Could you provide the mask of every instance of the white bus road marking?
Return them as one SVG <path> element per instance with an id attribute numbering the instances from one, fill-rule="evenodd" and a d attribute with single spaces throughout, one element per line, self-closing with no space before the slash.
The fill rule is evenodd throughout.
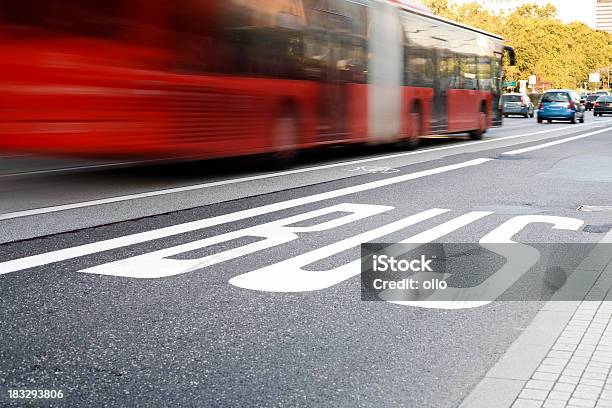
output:
<path id="1" fill-rule="evenodd" d="M 469 167 L 478 166 L 493 159 L 480 158 L 473 160 L 375 181 L 331 191 L 239 211 L 232 213 L 180 224 L 153 230 L 105 240 L 97 242 L 7 261 L 0 263 L 0 275 L 92 254 L 184 233 L 274 212 L 361 192 L 383 187 L 407 181 Z"/>
<path id="2" fill-rule="evenodd" d="M 309 271 L 302 269 L 308 265 L 357 246 L 362 243 L 371 241 L 451 210 L 445 209 L 430 209 L 384 226 L 297 256 L 263 268 L 237 276 L 229 280 L 229 284 L 246 289 L 273 292 L 300 292 L 326 289 L 343 281 L 359 274 L 361 259 L 357 259 L 334 269 L 325 271 Z M 467 213 L 414 236 L 400 243 L 415 243 L 415 248 L 421 244 L 431 242 L 492 213 L 483 211 Z"/>
<path id="3" fill-rule="evenodd" d="M 529 147 L 506 152 L 501 154 L 508 155 L 512 155 L 521 154 L 527 152 L 541 149 L 576 140 L 584 138 L 612 130 L 609 128 L 606 128 L 576 136 L 562 139 Z"/>
<path id="4" fill-rule="evenodd" d="M 319 232 L 335 228 L 391 210 L 395 207 L 375 205 L 344 203 L 243 229 L 203 239 L 125 259 L 104 264 L 78 271 L 86 273 L 137 278 L 158 278 L 178 275 L 217 264 L 290 242 L 298 238 L 297 233 Z M 246 237 L 253 237 L 264 238 L 259 241 L 194 259 L 169 259 L 170 257 Z M 296 227 L 291 225 L 328 214 L 343 212 L 347 214 L 329 221 L 305 227 Z"/>
<path id="5" fill-rule="evenodd" d="M 425 308 L 448 309 L 460 309 L 480 307 L 490 303 L 490 300 L 473 300 L 486 298 L 493 299 L 497 298 L 509 288 L 540 259 L 540 254 L 538 250 L 527 245 L 516 242 L 512 238 L 530 224 L 537 223 L 544 223 L 553 224 L 552 229 L 576 231 L 583 225 L 583 221 L 574 218 L 540 215 L 524 215 L 511 218 L 481 238 L 479 242 L 482 247 L 505 258 L 507 262 L 497 271 L 477 286 L 469 288 L 447 288 L 443 292 L 433 292 L 427 301 L 389 301 L 395 304 Z M 416 273 L 414 279 L 420 280 L 427 277 L 427 273 Z M 454 300 L 436 300 L 441 296 L 445 299 L 454 296 Z M 516 245 L 510 246 L 502 246 L 501 243 L 511 243 Z"/>
<path id="6" fill-rule="evenodd" d="M 422 154 L 429 153 L 433 151 L 440 151 L 499 141 L 509 140 L 559 131 L 567 129 L 575 129 L 581 126 L 590 126 L 596 123 L 584 124 L 554 128 L 525 134 L 502 137 L 479 141 L 474 141 L 467 144 L 463 144 L 424 149 L 412 152 L 408 152 L 343 162 L 278 172 L 218 181 L 214 182 L 193 185 L 152 191 L 74 203 L 12 212 L 0 214 L 0 220 L 6 220 L 61 211 L 145 198 L 190 191 L 238 183 L 271 178 L 339 167 L 355 165 L 369 162 Z"/>

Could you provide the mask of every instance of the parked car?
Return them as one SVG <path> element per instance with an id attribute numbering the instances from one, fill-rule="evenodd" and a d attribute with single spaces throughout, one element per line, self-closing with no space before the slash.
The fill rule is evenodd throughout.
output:
<path id="1" fill-rule="evenodd" d="M 534 113 L 535 109 L 533 104 L 527 94 L 521 93 L 507 93 L 502 96 L 502 104 L 503 102 L 502 111 L 503 114 L 506 118 L 510 115 L 520 115 L 526 117 L 534 117 Z"/>
<path id="2" fill-rule="evenodd" d="M 594 116 L 602 116 L 605 114 L 612 114 L 612 96 L 600 95 L 594 105 Z"/>
<path id="3" fill-rule="evenodd" d="M 610 94 L 610 92 L 606 91 L 597 91 L 592 94 L 594 95 L 604 95 L 609 96 Z"/>
<path id="4" fill-rule="evenodd" d="M 585 109 L 588 110 L 592 110 L 594 106 L 595 101 L 599 98 L 600 95 L 594 94 L 589 94 L 591 95 L 587 96 L 585 103 Z"/>
<path id="5" fill-rule="evenodd" d="M 584 124 L 585 116 L 585 106 L 580 102 L 580 97 L 574 90 L 560 89 L 547 91 L 543 94 L 538 107 L 537 118 L 537 122 L 542 123 L 544 119 L 549 123 L 555 120 L 566 120 L 576 124 L 576 120 Z"/>

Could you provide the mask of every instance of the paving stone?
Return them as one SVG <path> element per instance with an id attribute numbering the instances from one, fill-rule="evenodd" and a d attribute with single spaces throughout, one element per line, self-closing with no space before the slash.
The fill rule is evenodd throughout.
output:
<path id="1" fill-rule="evenodd" d="M 601 392 L 603 387 L 599 387 L 591 385 L 588 385 L 580 383 L 576 388 L 574 392 L 587 392 L 595 395 L 598 396 L 600 392 Z"/>
<path id="2" fill-rule="evenodd" d="M 579 384 L 591 385 L 595 386 L 600 387 L 600 389 L 604 387 L 604 383 L 605 384 L 603 380 L 599 380 L 586 378 L 581 378 L 579 382 Z"/>
<path id="3" fill-rule="evenodd" d="M 569 363 L 565 366 L 564 371 L 569 370 L 584 371 L 587 367 L 587 363 Z M 600 368 L 602 367 L 597 367 Z"/>
<path id="4" fill-rule="evenodd" d="M 580 377 L 571 376 L 567 375 L 563 375 L 559 377 L 558 382 L 563 383 L 578 384 L 580 379 Z"/>
<path id="5" fill-rule="evenodd" d="M 548 357 L 557 359 L 566 360 L 566 361 L 570 359 L 572 355 L 572 353 L 568 351 L 551 350 L 548 354 Z"/>
<path id="6" fill-rule="evenodd" d="M 560 372 L 564 371 L 564 366 L 546 365 L 543 364 L 539 366 L 537 370 L 543 372 L 558 373 L 562 373 Z"/>
<path id="7" fill-rule="evenodd" d="M 599 395 L 599 392 L 584 392 L 574 391 L 574 393 L 572 393 L 572 398 L 576 398 L 580 399 L 591 400 L 596 401 Z"/>
<path id="8" fill-rule="evenodd" d="M 542 402 L 540 401 L 521 399 L 517 399 L 512 406 L 512 408 L 539 408 L 542 406 Z"/>
<path id="9" fill-rule="evenodd" d="M 576 345 L 561 343 L 557 344 L 556 344 L 553 346 L 553 350 L 568 351 L 573 351 L 576 349 Z"/>
<path id="10" fill-rule="evenodd" d="M 582 374 L 583 376 L 583 370 L 577 370 L 567 369 L 568 368 L 564 369 L 562 374 L 571 376 L 580 377 Z"/>
<path id="11" fill-rule="evenodd" d="M 592 379 L 605 380 L 607 376 L 603 373 L 591 372 L 587 372 L 583 373 L 583 378 Z"/>
<path id="12" fill-rule="evenodd" d="M 547 380 L 556 381 L 559 376 L 559 374 L 553 373 L 548 373 L 537 371 L 532 375 L 533 380 L 534 379 L 543 380 Z M 569 382 L 571 381 L 567 381 L 565 382 Z M 576 383 L 578 382 L 577 380 Z"/>
<path id="13" fill-rule="evenodd" d="M 574 390 L 576 386 L 575 384 L 563 383 L 556 383 L 554 386 L 553 390 L 560 391 L 570 392 L 570 394 Z"/>
<path id="14" fill-rule="evenodd" d="M 528 381 L 525 387 L 526 388 L 536 389 L 543 390 L 547 390 L 547 391 L 553 388 L 554 382 L 555 381 L 535 380 L 533 379 Z M 602 386 L 603 388 L 603 383 Z"/>
<path id="15" fill-rule="evenodd" d="M 526 399 L 531 399 L 538 400 L 542 401 L 545 400 L 548 394 L 548 390 L 532 389 L 528 389 L 526 388 L 521 391 L 519 398 Z"/>
<path id="16" fill-rule="evenodd" d="M 566 407 L 566 403 L 565 401 L 557 400 L 548 400 L 544 402 L 543 407 L 546 408 L 564 408 Z"/>
<path id="17" fill-rule="evenodd" d="M 606 374 L 610 371 L 607 367 L 603 367 L 593 364 L 594 363 L 599 363 L 596 361 L 594 361 L 590 363 L 585 368 L 585 372 L 603 373 Z"/>
<path id="18" fill-rule="evenodd" d="M 566 401 L 570 399 L 571 394 L 570 392 L 560 391 L 556 391 L 554 390 L 549 393 L 547 399 L 556 400 L 561 400 Z"/>
<path id="19" fill-rule="evenodd" d="M 568 360 L 566 359 L 554 358 L 548 357 L 543 360 L 541 364 L 543 365 L 547 365 L 564 366 L 568 363 Z"/>
<path id="20" fill-rule="evenodd" d="M 611 366 L 612 368 L 612 363 L 602 362 L 592 361 L 587 365 L 591 366 L 602 367 L 610 369 Z"/>
<path id="21" fill-rule="evenodd" d="M 594 408 L 596 404 L 596 400 L 577 398 L 572 397 L 569 401 L 569 405 L 573 405 L 577 407 L 592 408 Z"/>

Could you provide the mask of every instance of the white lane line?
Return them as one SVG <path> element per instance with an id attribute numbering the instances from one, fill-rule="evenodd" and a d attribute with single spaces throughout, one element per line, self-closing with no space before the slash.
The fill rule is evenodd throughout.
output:
<path id="1" fill-rule="evenodd" d="M 144 232 L 50 252 L 17 259 L 0 263 L 0 275 L 25 269 L 96 253 L 192 231 L 286 209 L 383 187 L 407 181 L 460 169 L 480 165 L 493 159 L 478 158 L 473 160 L 389 178 L 331 191 L 239 211 L 232 213 L 180 224 Z"/>
<path id="2" fill-rule="evenodd" d="M 355 236 L 297 256 L 266 267 L 231 278 L 228 282 L 235 286 L 246 289 L 273 292 L 300 292 L 326 289 L 354 276 L 360 273 L 361 259 L 357 259 L 331 270 L 321 271 L 303 270 L 306 266 L 357 246 L 362 243 L 372 241 L 433 217 L 449 211 L 448 209 L 438 209 L 434 208 Z M 415 248 L 423 244 L 433 241 L 491 214 L 491 212 L 470 212 L 416 235 L 402 243 L 415 243 Z"/>
<path id="3" fill-rule="evenodd" d="M 151 159 L 149 160 L 144 160 L 112 163 L 100 164 L 78 166 L 61 168 L 21 172 L 4 174 L 0 174 L 0 178 L 18 177 L 22 176 L 53 173 L 64 172 L 78 170 L 92 169 L 101 168 L 99 169 L 110 167 L 125 166 L 137 164 L 152 163 L 158 163 L 162 162 L 158 159 Z M 15 157 L 20 157 L 18 156 L 12 156 Z"/>
<path id="4" fill-rule="evenodd" d="M 605 132 L 612 130 L 609 128 L 603 129 L 576 136 L 562 139 L 550 142 L 529 147 L 506 152 L 501 154 L 508 155 L 514 155 L 545 148 L 572 141 L 587 137 Z"/>
<path id="5" fill-rule="evenodd" d="M 157 196 L 190 191 L 226 185 L 296 174 L 344 166 L 348 166 L 375 161 L 384 160 L 395 158 L 429 153 L 433 151 L 440 151 L 472 146 L 475 145 L 519 138 L 560 131 L 567 129 L 575 129 L 581 126 L 590 126 L 595 123 L 584 124 L 554 128 L 525 134 L 502 137 L 456 145 L 424 149 L 412 152 L 408 152 L 330 164 L 303 168 L 253 176 L 244 177 L 194 185 L 152 191 L 74 203 L 12 212 L 0 214 L 0 220 L 4 220 L 74 209 Z"/>
<path id="6" fill-rule="evenodd" d="M 10 155 L 0 155 L 0 159 L 9 159 L 17 157 L 26 157 L 30 155 L 24 154 L 12 154 Z"/>

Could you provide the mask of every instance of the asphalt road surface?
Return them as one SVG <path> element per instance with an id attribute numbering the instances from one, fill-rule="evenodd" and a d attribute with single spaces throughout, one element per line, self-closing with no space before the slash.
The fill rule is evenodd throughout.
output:
<path id="1" fill-rule="evenodd" d="M 458 138 L 426 140 L 418 151 L 403 152 L 381 149 L 338 149 L 308 154 L 291 170 L 271 172 L 246 159 L 183 164 L 109 166 L 104 163 L 73 163 L 24 157 L 0 159 L 0 232 L 0 406 L 162 406 L 457 407 L 529 323 L 543 303 L 534 301 L 484 302 L 480 304 L 402 304 L 361 300 L 358 259 L 360 243 L 397 241 L 467 243 L 507 236 L 519 242 L 597 243 L 612 225 L 612 201 L 612 119 L 588 117 L 586 125 L 536 124 L 535 119 L 508 119 L 479 142 Z M 62 390 L 64 398 L 39 402 L 8 399 L 10 389 Z M 592 211 L 578 211 L 581 205 L 602 207 Z"/>

